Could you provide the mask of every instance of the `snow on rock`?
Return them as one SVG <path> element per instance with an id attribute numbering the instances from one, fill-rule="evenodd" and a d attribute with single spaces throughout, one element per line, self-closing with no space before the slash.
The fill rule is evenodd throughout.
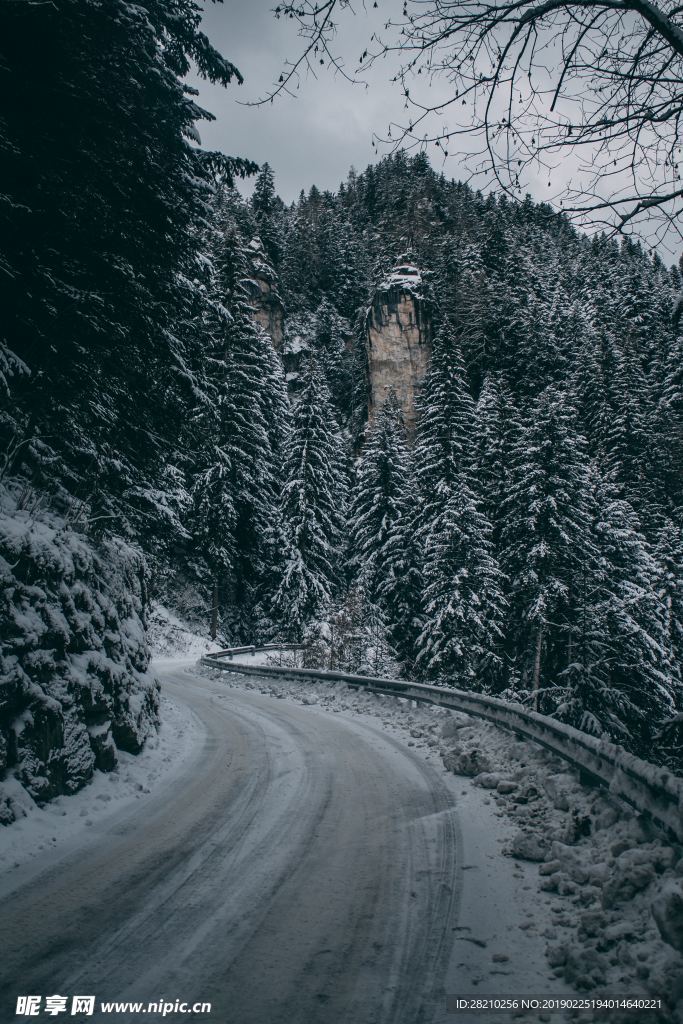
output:
<path id="1" fill-rule="evenodd" d="M 524 831 L 520 831 L 514 838 L 509 849 L 510 855 L 518 859 L 536 862 L 543 861 L 547 853 L 548 845 L 543 836 L 540 836 L 532 832 Z"/>
<path id="2" fill-rule="evenodd" d="M 415 265 L 408 259 L 399 262 L 385 277 L 376 288 L 377 293 L 393 291 L 408 292 L 421 295 L 425 275 L 423 271 Z"/>
<path id="3" fill-rule="evenodd" d="M 116 763 L 118 749 L 137 754 L 158 725 L 158 684 L 149 669 L 149 656 L 144 627 L 144 565 L 137 551 L 117 538 L 96 544 L 53 514 L 22 511 L 5 491 L 0 497 L 0 579 L 3 595 L 0 605 L 0 782 L 0 823 L 8 824 L 22 813 L 11 780 L 15 778 L 35 802 L 42 804 L 61 794 L 75 792 L 91 779 L 95 770 L 110 771 Z"/>
<path id="4" fill-rule="evenodd" d="M 474 777 L 474 783 L 485 789 L 496 789 L 501 781 L 500 776 L 494 772 L 482 772 Z"/>
<path id="5" fill-rule="evenodd" d="M 195 756 L 205 732 L 200 722 L 185 706 L 180 707 L 166 696 L 160 698 L 161 724 L 146 743 L 143 751 L 135 756 L 119 750 L 114 769 L 108 773 L 96 772 L 90 784 L 75 794 L 58 796 L 46 804 L 39 806 L 15 776 L 5 780 L 5 790 L 16 812 L 16 820 L 11 828 L 0 830 L 0 877 L 10 874 L 15 885 L 15 872 L 39 863 L 52 849 L 61 849 L 81 842 L 85 831 L 110 819 L 146 798 L 159 785 L 170 782 L 190 757 Z"/>
<path id="6" fill-rule="evenodd" d="M 683 879 L 668 879 L 652 903 L 652 913 L 662 939 L 683 955 Z"/>
<path id="7" fill-rule="evenodd" d="M 470 749 L 455 749 L 444 752 L 444 763 L 446 768 L 455 774 L 470 777 L 478 777 L 486 774 L 490 766 L 488 759 L 480 749 L 475 747 Z"/>

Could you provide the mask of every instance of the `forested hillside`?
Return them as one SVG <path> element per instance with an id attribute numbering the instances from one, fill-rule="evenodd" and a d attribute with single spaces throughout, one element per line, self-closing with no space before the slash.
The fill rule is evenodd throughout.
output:
<path id="1" fill-rule="evenodd" d="M 262 563 L 227 572 L 220 587 L 233 638 L 277 634 L 307 641 L 328 664 L 363 671 L 393 671 L 522 700 L 592 733 L 607 735 L 642 754 L 675 760 L 680 749 L 681 657 L 683 650 L 683 548 L 681 533 L 683 441 L 682 366 L 677 304 L 681 275 L 633 243 L 582 236 L 547 207 L 480 196 L 432 171 L 425 157 L 399 154 L 348 178 L 335 195 L 313 190 L 288 209 L 277 199 L 269 167 L 261 171 L 251 202 L 228 197 L 235 238 L 259 235 L 270 262 L 270 279 L 284 310 L 284 339 L 280 349 L 287 373 L 293 411 L 275 434 L 288 437 L 279 488 L 265 490 L 254 473 L 254 499 L 275 496 L 266 518 L 282 531 L 271 558 L 262 532 Z M 402 279 L 393 269 L 419 271 L 419 302 L 430 321 L 430 364 L 417 401 L 417 427 L 406 436 L 397 399 L 390 390 L 368 426 L 368 309 L 376 292 Z M 254 612 L 224 589 L 248 577 Z M 265 446 L 257 465 L 267 468 L 273 449 Z M 235 548 L 246 548 L 234 530 Z"/>
<path id="2" fill-rule="evenodd" d="M 2 85 L 19 98 L 0 122 L 2 252 L 0 573 L 3 581 L 0 731 L 0 773 L 15 774 L 37 800 L 80 787 L 97 767 L 112 768 L 118 747 L 136 751 L 154 726 L 158 704 L 144 632 L 149 600 L 160 599 L 221 643 L 281 638 L 306 642 L 310 662 L 377 674 L 400 673 L 517 699 L 650 758 L 680 765 L 683 632 L 683 382 L 677 300 L 681 275 L 633 243 L 582 236 L 548 207 L 481 196 L 433 171 L 425 157 L 399 153 L 347 179 L 335 195 L 312 189 L 289 208 L 278 199 L 271 169 L 263 166 L 249 201 L 234 191 L 234 176 L 254 171 L 253 165 L 199 149 L 194 121 L 205 116 L 182 81 L 191 61 L 210 79 L 234 85 L 240 74 L 200 33 L 198 9 L 188 1 L 102 4 L 72 0 L 54 5 L 12 5 L 3 11 Z M 406 430 L 401 397 L 389 386 L 376 402 L 368 355 L 368 313 L 376 294 L 413 293 L 429 358 L 425 378 L 415 382 L 415 422 Z M 0 805 L 0 821 L 14 816 L 10 798 Z"/>

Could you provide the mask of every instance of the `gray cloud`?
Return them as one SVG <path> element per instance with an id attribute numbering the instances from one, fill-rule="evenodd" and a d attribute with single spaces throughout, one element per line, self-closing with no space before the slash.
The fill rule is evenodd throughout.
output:
<path id="1" fill-rule="evenodd" d="M 238 66 L 245 79 L 244 85 L 222 89 L 194 77 L 189 80 L 200 90 L 200 103 L 217 117 L 215 122 L 199 124 L 203 146 L 233 155 L 248 157 L 259 163 L 268 161 L 275 171 L 278 190 L 287 202 L 314 184 L 323 189 L 336 189 L 352 165 L 361 170 L 379 158 L 371 145 L 373 130 L 381 134 L 391 120 L 399 120 L 404 112 L 395 84 L 390 82 L 392 67 L 383 61 L 368 77 L 368 88 L 353 84 L 321 67 L 319 78 L 303 77 L 295 99 L 284 95 L 263 108 L 240 105 L 264 95 L 280 73 L 284 59 L 298 53 L 302 45 L 291 22 L 274 18 L 270 0 L 230 0 L 224 4 L 207 3 L 203 28 L 213 44 Z M 339 50 L 357 58 L 373 30 L 379 27 L 378 13 L 360 9 L 355 18 L 345 18 L 339 37 Z"/>
<path id="2" fill-rule="evenodd" d="M 302 44 L 293 21 L 275 18 L 272 10 L 273 0 L 226 0 L 225 4 L 206 1 L 203 28 L 214 45 L 240 68 L 246 82 L 226 89 L 213 86 L 193 76 L 190 82 L 200 90 L 199 102 L 216 116 L 215 122 L 199 124 L 203 146 L 260 162 L 268 161 L 275 171 L 277 190 L 288 203 L 315 184 L 322 189 L 335 190 L 353 165 L 359 171 L 390 151 L 385 145 L 372 149 L 373 132 L 383 135 L 389 123 L 404 123 L 408 117 L 397 85 L 390 80 L 398 68 L 398 59 L 379 61 L 367 76 L 367 87 L 352 83 L 322 67 L 317 77 L 303 75 L 295 97 L 280 96 L 274 103 L 259 107 L 244 105 L 265 95 L 280 73 L 284 61 L 301 53 Z M 378 0 L 378 10 L 360 0 L 353 15 L 342 16 L 334 51 L 344 55 L 352 67 L 374 31 L 381 32 L 385 18 L 397 13 L 398 0 Z M 536 200 L 553 200 L 565 184 L 578 174 L 577 159 L 565 155 L 552 175 L 552 188 L 546 172 L 530 173 L 527 188 Z M 434 167 L 457 179 L 468 180 L 469 173 L 462 156 L 453 152 L 444 164 L 435 150 L 429 152 Z M 442 79 L 430 86 L 422 79 L 421 89 L 430 88 L 430 102 L 448 96 L 448 83 Z M 461 139 L 461 145 L 472 152 L 473 140 Z M 671 256 L 663 244 L 659 249 L 665 260 Z M 607 185 L 615 189 L 621 182 L 610 180 Z M 484 186 L 484 180 L 472 182 L 476 188 Z M 247 182 L 243 190 L 249 194 L 252 186 Z"/>

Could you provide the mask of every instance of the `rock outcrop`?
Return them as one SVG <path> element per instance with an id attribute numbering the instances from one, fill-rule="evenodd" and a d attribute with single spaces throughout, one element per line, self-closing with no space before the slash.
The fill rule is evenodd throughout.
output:
<path id="1" fill-rule="evenodd" d="M 260 240 L 256 238 L 250 242 L 248 247 L 251 277 L 247 283 L 250 294 L 250 300 L 254 310 L 254 318 L 264 329 L 269 336 L 276 350 L 280 351 L 283 341 L 284 308 L 277 286 L 277 276 L 270 263 Z"/>
<path id="2" fill-rule="evenodd" d="M 291 393 L 297 393 L 300 389 L 302 368 L 311 358 L 313 354 L 312 343 L 315 327 L 314 319 L 311 314 L 289 317 L 285 323 L 282 346 L 279 351 L 285 373 L 288 388 Z"/>
<path id="3" fill-rule="evenodd" d="M 411 263 L 402 262 L 388 276 L 377 289 L 368 313 L 369 421 L 381 405 L 388 389 L 393 388 L 402 410 L 408 435 L 413 435 L 416 417 L 415 401 L 420 391 L 422 381 L 429 365 L 431 350 L 431 331 L 428 302 L 425 290 L 423 273 Z"/>

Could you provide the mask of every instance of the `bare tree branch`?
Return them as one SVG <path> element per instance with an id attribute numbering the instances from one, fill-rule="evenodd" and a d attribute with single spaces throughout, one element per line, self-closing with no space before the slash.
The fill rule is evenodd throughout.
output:
<path id="1" fill-rule="evenodd" d="M 374 0 L 395 12 L 385 23 L 383 37 L 371 36 L 353 72 L 334 48 L 338 18 L 355 15 L 351 0 L 288 0 L 276 8 L 276 16 L 296 20 L 303 43 L 298 59 L 286 64 L 280 79 L 260 103 L 292 90 L 303 72 L 314 74 L 324 65 L 354 81 L 381 58 L 393 56 L 400 64 L 394 78 L 412 115 L 405 124 L 390 124 L 385 137 L 374 137 L 393 147 L 435 147 L 445 158 L 454 147 L 481 188 L 494 184 L 516 198 L 540 181 L 547 181 L 552 201 L 585 226 L 602 226 L 614 231 L 641 231 L 658 240 L 667 233 L 670 244 L 683 236 L 683 193 L 680 169 L 683 102 L 683 7 L 664 0 L 505 0 Z"/>

